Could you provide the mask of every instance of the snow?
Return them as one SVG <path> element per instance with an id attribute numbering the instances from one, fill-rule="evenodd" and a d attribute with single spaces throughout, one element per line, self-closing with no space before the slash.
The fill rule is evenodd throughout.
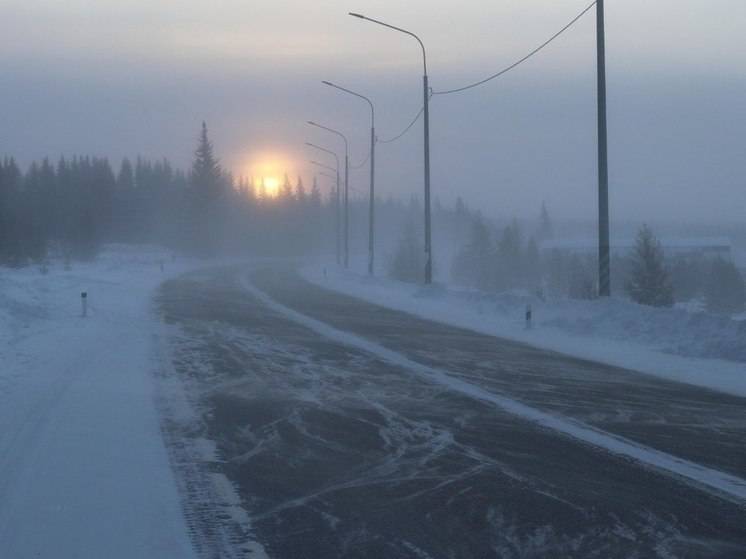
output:
<path id="1" fill-rule="evenodd" d="M 700 488 L 704 488 L 740 504 L 746 501 L 746 480 L 729 474 L 688 461 L 606 432 L 572 419 L 551 414 L 532 407 L 505 396 L 488 391 L 480 386 L 450 375 L 447 371 L 419 363 L 381 345 L 356 335 L 343 331 L 289 308 L 273 299 L 247 281 L 244 285 L 247 290 L 271 309 L 325 337 L 372 354 L 394 365 L 401 367 L 434 383 L 474 399 L 491 404 L 509 413 L 545 428 L 602 449 L 613 454 L 634 460 L 642 465 L 668 474 Z"/>
<path id="2" fill-rule="evenodd" d="M 730 239 L 726 237 L 702 237 L 698 238 L 662 238 L 658 240 L 664 248 L 679 249 L 722 249 L 729 251 L 732 245 Z M 598 249 L 598 244 L 596 240 L 590 239 L 552 239 L 540 242 L 540 248 L 544 250 L 560 249 L 569 250 L 585 250 L 589 251 Z M 612 247 L 620 249 L 633 249 L 638 241 L 630 237 L 629 239 L 616 239 L 612 241 Z"/>
<path id="3" fill-rule="evenodd" d="M 746 321 L 680 309 L 658 309 L 641 306 L 620 298 L 590 301 L 559 299 L 544 300 L 525 294 L 489 294 L 436 284 L 428 287 L 361 275 L 331 266 L 309 265 L 302 270 L 304 277 L 313 283 L 387 307 L 404 311 L 422 317 L 568 354 L 634 370 L 666 379 L 682 382 L 740 396 L 746 396 Z M 527 304 L 532 306 L 533 328 L 526 329 L 524 316 Z"/>
<path id="4" fill-rule="evenodd" d="M 252 519 L 243 507 L 239 492 L 224 473 L 214 471 L 214 464 L 223 462 L 216 442 L 205 437 L 204 410 L 199 409 L 199 397 L 193 398 L 194 382 L 188 382 L 174 370 L 174 338 L 186 336 L 180 328 L 173 325 L 160 324 L 162 334 L 159 339 L 162 369 L 158 376 L 157 391 L 158 407 L 166 427 L 164 432 L 177 473 L 177 483 L 184 498 L 184 511 L 192 526 L 192 534 L 201 556 L 218 556 L 222 559 L 231 559 L 235 557 L 250 557 L 254 559 L 268 559 L 265 549 L 253 536 Z M 204 370 L 206 382 L 210 382 L 209 364 L 196 362 L 192 364 Z"/>
<path id="5" fill-rule="evenodd" d="M 112 246 L 94 263 L 75 265 L 67 272 L 56 262 L 46 276 L 34 268 L 14 270 L 0 269 L 0 345 L 2 356 L 0 378 L 0 555 L 15 559 L 65 557 L 149 558 L 194 557 L 181 508 L 180 499 L 161 435 L 152 374 L 157 365 L 154 339 L 158 323 L 151 308 L 150 295 L 163 279 L 194 265 L 186 262 L 172 263 L 170 256 L 155 248 Z M 88 316 L 82 318 L 80 293 L 88 292 Z M 164 259 L 166 273 L 160 271 L 159 260 Z"/>

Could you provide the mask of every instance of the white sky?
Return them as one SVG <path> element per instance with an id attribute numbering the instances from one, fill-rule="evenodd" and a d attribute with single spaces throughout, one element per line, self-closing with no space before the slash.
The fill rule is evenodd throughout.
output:
<path id="1" fill-rule="evenodd" d="M 180 166 L 187 166 L 201 119 L 207 120 L 216 146 L 225 163 L 238 174 L 273 159 L 277 169 L 310 176 L 304 140 L 334 145 L 334 139 L 303 125 L 309 117 L 349 133 L 353 163 L 362 159 L 367 151 L 366 105 L 322 86 L 318 80 L 329 79 L 370 95 L 377 104 L 379 137 L 395 134 L 421 106 L 421 63 L 417 44 L 411 38 L 347 16 L 348 11 L 360 12 L 418 32 L 428 49 L 431 84 L 435 90 L 463 84 L 504 66 L 536 46 L 586 6 L 590 0 L 432 1 L 285 1 L 4 0 L 0 24 L 0 125 L 4 133 L 0 153 L 14 154 L 24 163 L 41 156 L 80 153 L 108 154 L 115 162 L 124 155 L 167 156 Z M 609 96 L 609 132 L 612 214 L 624 218 L 666 215 L 697 220 L 742 220 L 746 206 L 746 94 L 746 43 L 743 39 L 746 5 L 742 0 L 606 0 Z M 433 189 L 445 202 L 459 194 L 493 214 L 534 214 L 543 198 L 558 215 L 595 216 L 595 14 L 592 10 L 570 31 L 530 62 L 480 90 L 432 100 Z M 421 191 L 421 126 L 417 126 L 398 143 L 378 146 L 379 192 L 406 195 Z M 365 188 L 367 171 L 352 173 L 355 186 Z"/>

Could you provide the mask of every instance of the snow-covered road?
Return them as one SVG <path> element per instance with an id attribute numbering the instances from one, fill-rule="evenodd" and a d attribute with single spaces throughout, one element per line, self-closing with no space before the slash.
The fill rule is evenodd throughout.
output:
<path id="1" fill-rule="evenodd" d="M 51 558 L 188 558 L 194 556 L 181 509 L 180 499 L 163 442 L 155 401 L 153 373 L 157 356 L 155 339 L 157 324 L 151 306 L 151 293 L 163 279 L 157 256 L 119 250 L 105 255 L 95 264 L 77 265 L 70 271 L 54 269 L 46 277 L 31 269 L 3 274 L 0 331 L 2 362 L 0 369 L 0 557 L 12 559 Z M 89 300 L 88 317 L 82 318 L 80 292 L 87 291 Z"/>
<path id="2" fill-rule="evenodd" d="M 460 556 L 743 557 L 746 549 L 744 490 L 746 459 L 743 398 L 555 353 L 388 309 L 312 285 L 283 263 L 190 270 L 192 264 L 158 266 L 163 254 L 144 255 L 121 247 L 94 263 L 44 276 L 31 269 L 0 275 L 0 558 L 32 558 L 349 557 L 411 558 Z M 88 317 L 81 317 L 80 291 L 89 293 Z"/>
<path id="3" fill-rule="evenodd" d="M 256 538 L 270 557 L 561 557 L 742 557 L 746 548 L 743 497 L 743 399 L 541 350 L 406 315 L 310 285 L 291 270 L 275 265 L 267 268 L 219 270 L 181 277 L 164 285 L 159 300 L 165 320 L 171 325 L 172 374 L 183 383 L 201 416 L 199 438 L 215 442 L 211 471 L 233 481 Z M 185 442 L 196 435 L 183 431 Z"/>

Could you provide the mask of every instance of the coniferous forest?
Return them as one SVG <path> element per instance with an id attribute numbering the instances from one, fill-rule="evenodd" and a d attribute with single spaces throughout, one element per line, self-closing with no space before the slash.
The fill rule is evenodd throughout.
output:
<path id="1" fill-rule="evenodd" d="M 294 184 L 286 174 L 282 186 L 270 195 L 262 184 L 243 177 L 236 179 L 220 165 L 203 122 L 191 167 L 187 172 L 174 168 L 166 159 L 126 158 L 115 169 L 106 157 L 80 156 L 32 162 L 24 172 L 11 156 L 0 160 L 0 265 L 11 266 L 39 265 L 44 270 L 49 257 L 69 261 L 93 259 L 104 243 L 157 244 L 190 256 L 308 256 L 336 252 L 337 206 L 333 188 L 323 194 L 316 177 L 308 190 L 299 176 Z M 459 197 L 453 208 L 445 208 L 436 200 L 434 210 L 438 227 L 434 237 L 443 257 L 435 262 L 436 273 L 455 283 L 485 291 L 526 290 L 588 299 L 596 296 L 593 279 L 594 261 L 554 252 L 541 255 L 537 243 L 552 237 L 552 221 L 544 204 L 535 224 L 521 225 L 513 218 L 501 227 L 468 208 Z M 647 304 L 671 305 L 674 301 L 707 295 L 713 309 L 742 309 L 745 300 L 743 278 L 731 262 L 674 261 L 664 265 L 660 246 L 656 256 L 636 265 L 633 258 L 615 259 L 617 290 L 627 290 L 632 298 Z M 421 203 L 415 198 L 405 201 L 390 199 L 376 201 L 379 270 L 398 280 L 421 283 L 424 264 Z M 368 200 L 364 196 L 349 199 L 350 252 L 362 255 L 367 247 Z M 640 297 L 632 286 L 647 285 L 645 275 L 634 270 L 654 270 L 652 277 L 667 289 Z M 733 276 L 729 285 L 715 287 L 715 279 Z M 729 274 L 710 274 L 712 266 L 726 267 Z M 670 267 L 676 272 L 674 285 L 666 278 Z M 690 279 L 713 277 L 692 287 Z M 728 294 L 723 303 L 711 293 Z M 656 241 L 646 228 L 652 247 Z"/>
<path id="2" fill-rule="evenodd" d="M 276 196 L 269 196 L 247 179 L 235 179 L 221 167 L 209 139 L 207 127 L 203 124 L 191 169 L 187 172 L 175 168 L 165 159 L 153 160 L 139 156 L 133 160 L 126 158 L 116 168 L 107 158 L 94 156 L 62 157 L 55 161 L 48 158 L 34 162 L 24 171 L 9 155 L 0 160 L 0 264 L 14 266 L 42 263 L 51 256 L 74 260 L 92 259 L 104 243 L 156 243 L 194 256 L 210 256 L 229 253 L 248 252 L 260 254 L 302 254 L 319 248 L 333 218 L 329 197 L 323 198 L 317 183 L 307 191 L 300 179 L 292 186 L 288 177 Z"/>

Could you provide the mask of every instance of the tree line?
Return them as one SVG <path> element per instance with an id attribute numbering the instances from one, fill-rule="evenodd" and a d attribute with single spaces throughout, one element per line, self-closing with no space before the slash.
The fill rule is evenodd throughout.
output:
<path id="1" fill-rule="evenodd" d="M 190 170 L 186 173 L 173 167 L 166 159 L 125 158 L 115 172 L 107 158 L 83 156 L 33 162 L 24 173 L 11 156 L 0 159 L 0 265 L 21 266 L 36 262 L 43 268 L 51 255 L 70 260 L 91 260 L 105 243 L 152 243 L 201 257 L 223 254 L 281 256 L 303 256 L 334 252 L 336 229 L 336 194 L 332 187 L 324 196 L 316 179 L 308 190 L 300 177 L 293 183 L 287 175 L 277 194 L 270 197 L 260 183 L 244 178 L 236 179 L 221 167 L 203 122 Z M 539 243 L 553 237 L 553 223 L 544 204 L 535 223 L 527 228 L 514 219 L 499 226 L 471 209 L 459 198 L 451 209 L 434 202 L 434 241 L 443 260 L 434 260 L 435 271 L 459 284 L 486 291 L 526 290 L 543 296 L 555 295 L 589 299 L 596 296 L 596 258 L 558 251 L 540 253 Z M 746 299 L 743 277 L 731 261 L 696 258 L 666 259 L 651 229 L 642 227 L 632 255 L 614 258 L 614 291 L 627 293 L 632 299 L 646 305 L 671 306 L 674 302 L 702 298 L 711 310 L 724 313 L 743 309 Z M 421 203 L 416 197 L 403 201 L 390 198 L 376 200 L 378 261 L 391 277 L 405 281 L 421 282 L 424 268 Z M 353 252 L 363 253 L 367 247 L 367 197 L 350 199 L 350 245 Z"/>
<path id="2" fill-rule="evenodd" d="M 60 256 L 68 260 L 91 260 L 104 243 L 157 243 L 185 253 L 206 256 L 238 251 L 265 254 L 301 254 L 318 247 L 328 220 L 329 200 L 324 201 L 316 181 L 308 192 L 300 179 L 292 186 L 288 177 L 276 197 L 270 197 L 248 179 L 236 180 L 221 167 L 208 136 L 207 126 L 203 125 L 191 169 L 187 174 L 175 168 L 165 159 L 125 158 L 115 172 L 108 158 L 89 156 L 62 157 L 54 163 L 47 158 L 32 162 L 24 173 L 12 156 L 0 159 L 0 264 L 14 266 L 45 262 L 51 256 Z"/>
<path id="3" fill-rule="evenodd" d="M 541 296 L 557 296 L 591 300 L 597 296 L 596 274 L 597 257 L 559 250 L 538 251 L 538 243 L 552 237 L 552 225 L 546 207 L 542 205 L 541 215 L 528 237 L 515 219 L 500 229 L 477 213 L 473 214 L 467 235 L 453 258 L 451 269 L 451 280 L 455 283 L 485 291 L 502 292 L 516 289 Z M 746 285 L 742 274 L 731 260 L 695 255 L 666 257 L 663 247 L 651 228 L 645 225 L 639 229 L 633 250 L 629 254 L 613 256 L 612 263 L 615 293 L 624 293 L 635 302 L 649 306 L 670 307 L 676 302 L 701 301 L 709 311 L 720 313 L 742 312 L 746 308 Z"/>
<path id="4" fill-rule="evenodd" d="M 53 162 L 49 158 L 32 163 L 24 172 L 11 156 L 0 160 L 0 265 L 15 266 L 37 264 L 44 268 L 48 259 L 61 258 L 68 262 L 93 259 L 105 243 L 158 244 L 181 253 L 204 257 L 226 254 L 269 256 L 306 256 L 334 252 L 336 229 L 336 191 L 314 179 L 308 187 L 299 176 L 295 181 L 286 175 L 277 193 L 268 194 L 262 182 L 243 177 L 235 178 L 222 167 L 209 138 L 204 122 L 198 136 L 192 164 L 187 172 L 176 169 L 167 159 L 125 158 L 115 169 L 107 158 L 91 156 L 62 157 Z M 388 266 L 402 223 L 415 223 L 421 228 L 422 208 L 419 199 L 401 200 L 390 198 L 376 200 L 378 259 L 383 266 Z M 350 196 L 350 252 L 364 253 L 368 245 L 368 196 Z M 444 236 L 450 237 L 463 229 L 469 217 L 462 204 L 452 209 L 444 208 L 436 201 L 434 211 Z"/>

